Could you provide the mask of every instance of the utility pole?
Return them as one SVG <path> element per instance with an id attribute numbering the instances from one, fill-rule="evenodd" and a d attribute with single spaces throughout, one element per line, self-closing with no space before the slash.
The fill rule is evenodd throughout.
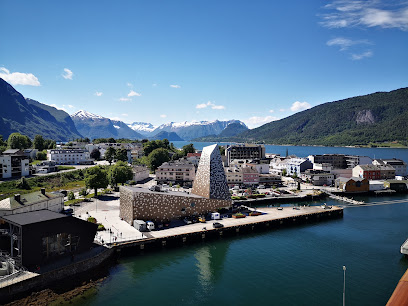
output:
<path id="1" fill-rule="evenodd" d="M 343 306 L 345 306 L 345 284 L 346 270 L 346 266 L 343 266 L 343 273 L 344 271 L 343 280 Z"/>

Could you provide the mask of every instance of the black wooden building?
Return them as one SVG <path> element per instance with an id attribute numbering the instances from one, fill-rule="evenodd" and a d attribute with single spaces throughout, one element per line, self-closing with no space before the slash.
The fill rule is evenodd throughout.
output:
<path id="1" fill-rule="evenodd" d="M 0 227 L 2 235 L 0 241 L 0 246 L 1 250 L 7 251 L 25 267 L 30 268 L 46 264 L 56 259 L 67 256 L 72 256 L 88 250 L 92 247 L 97 228 L 97 225 L 74 217 L 46 210 L 39 210 L 30 212 L 12 215 L 4 216 L 0 218 Z"/>

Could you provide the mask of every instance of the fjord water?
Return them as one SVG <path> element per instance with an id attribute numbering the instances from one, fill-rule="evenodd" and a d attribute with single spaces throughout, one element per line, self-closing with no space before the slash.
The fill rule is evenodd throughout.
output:
<path id="1" fill-rule="evenodd" d="M 177 249 L 167 249 L 154 253 L 122 257 L 118 265 L 112 268 L 109 278 L 101 284 L 96 295 L 82 302 L 88 305 L 127 305 L 133 303 L 145 305 L 250 305 L 258 303 L 262 305 L 342 305 L 343 275 L 342 265 L 346 265 L 346 305 L 385 305 L 399 280 L 408 267 L 408 260 L 401 255 L 399 251 L 401 245 L 408 236 L 408 195 L 389 197 L 375 197 L 365 198 L 366 202 L 406 199 L 405 203 L 386 205 L 344 208 L 344 217 L 340 219 L 257 233 L 190 245 Z M 333 200 L 328 200 L 328 204 L 341 204 Z"/>
<path id="2" fill-rule="evenodd" d="M 346 275 L 346 305 L 385 305 L 402 275 L 408 268 L 408 259 L 400 255 L 400 246 L 408 237 L 408 194 L 383 197 L 361 197 L 366 202 L 374 202 L 398 200 L 407 200 L 403 203 L 385 205 L 350 207 L 344 209 L 344 217 L 340 219 L 215 240 L 185 246 L 178 249 L 167 249 L 142 255 L 124 256 L 119 259 L 119 263 L 111 269 L 110 275 L 99 287 L 96 295 L 92 296 L 80 303 L 87 305 L 126 305 L 131 304 L 154 305 L 250 305 L 254 304 L 267 305 L 342 305 L 343 279 L 343 265 L 347 266 Z M 408 161 L 408 149 L 353 149 L 353 153 L 342 151 L 349 148 L 334 148 L 339 150 L 333 153 L 355 154 L 381 158 L 401 158 Z M 303 155 L 329 153 L 332 148 L 310 147 L 289 147 L 289 154 Z M 333 205 L 344 204 L 327 198 L 325 202 Z M 282 147 L 282 152 L 266 150 L 268 152 L 285 154 L 286 147 Z M 326 149 L 319 153 L 308 149 Z M 298 154 L 294 152 L 295 148 L 300 150 Z"/>

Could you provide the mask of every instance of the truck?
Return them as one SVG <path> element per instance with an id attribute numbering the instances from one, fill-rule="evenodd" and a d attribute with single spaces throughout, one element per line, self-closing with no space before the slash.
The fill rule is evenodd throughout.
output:
<path id="1" fill-rule="evenodd" d="M 147 231 L 147 226 L 145 221 L 141 220 L 134 220 L 133 223 L 134 228 L 140 231 L 140 232 L 144 232 Z"/>

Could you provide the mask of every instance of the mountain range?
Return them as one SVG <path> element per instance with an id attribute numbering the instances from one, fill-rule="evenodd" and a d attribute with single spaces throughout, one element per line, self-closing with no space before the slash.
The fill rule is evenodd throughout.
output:
<path id="1" fill-rule="evenodd" d="M 81 137 L 71 118 L 66 112 L 38 102 L 34 100 L 25 98 L 8 83 L 0 78 L 0 134 L 6 140 L 11 133 L 17 132 L 28 136 L 32 139 L 38 134 L 44 137 L 58 141 L 67 141 L 72 139 Z"/>
<path id="2" fill-rule="evenodd" d="M 248 130 L 247 126 L 242 122 L 238 120 L 227 120 L 223 121 L 217 120 L 212 121 L 199 121 L 187 122 L 187 121 L 178 123 L 174 122 L 163 124 L 157 127 L 155 127 L 149 123 L 135 122 L 128 126 L 147 137 L 152 137 L 157 134 L 163 131 L 168 132 L 172 132 L 176 133 L 179 137 L 187 141 L 189 141 L 197 138 L 211 135 L 216 136 L 223 132 L 229 125 L 233 124 L 237 124 L 243 129 Z"/>
<path id="3" fill-rule="evenodd" d="M 83 110 L 80 110 L 71 115 L 71 117 L 77 129 L 83 136 L 91 139 L 100 138 L 113 138 L 142 139 L 145 137 L 128 127 L 128 125 L 121 121 L 113 120 L 97 115 L 91 113 Z"/>
<path id="4" fill-rule="evenodd" d="M 322 104 L 280 120 L 268 123 L 255 129 L 246 131 L 228 139 L 230 141 L 264 142 L 274 144 L 315 145 L 333 146 L 340 145 L 367 145 L 371 143 L 392 142 L 398 142 L 406 146 L 408 145 L 408 88 L 402 88 L 388 92 L 379 92 Z"/>

